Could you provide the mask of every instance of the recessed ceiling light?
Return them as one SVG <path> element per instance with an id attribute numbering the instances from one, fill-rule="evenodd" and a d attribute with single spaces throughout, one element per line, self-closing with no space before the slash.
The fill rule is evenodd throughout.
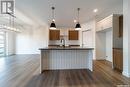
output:
<path id="1" fill-rule="evenodd" d="M 98 9 L 94 9 L 93 11 L 94 13 L 98 12 Z"/>
<path id="2" fill-rule="evenodd" d="M 78 22 L 76 21 L 78 20 L 74 20 L 74 23 Z"/>
<path id="3" fill-rule="evenodd" d="M 55 22 L 55 19 L 51 20 Z"/>

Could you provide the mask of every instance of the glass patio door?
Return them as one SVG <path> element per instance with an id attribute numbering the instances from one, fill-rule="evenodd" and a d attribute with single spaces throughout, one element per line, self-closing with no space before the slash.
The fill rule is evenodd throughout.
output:
<path id="1" fill-rule="evenodd" d="M 6 42 L 5 35 L 6 37 L 5 32 L 1 31 L 0 31 L 0 57 L 2 57 L 6 55 L 6 53 L 5 48 L 6 50 L 5 43 L 6 45 L 5 40 Z"/>

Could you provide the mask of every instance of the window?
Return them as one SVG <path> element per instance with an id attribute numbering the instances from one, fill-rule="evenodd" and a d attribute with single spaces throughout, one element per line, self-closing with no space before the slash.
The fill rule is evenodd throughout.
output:
<path id="1" fill-rule="evenodd" d="M 0 57 L 6 56 L 4 55 L 6 54 L 5 47 L 5 36 L 6 36 L 5 32 L 1 31 L 0 32 Z"/>

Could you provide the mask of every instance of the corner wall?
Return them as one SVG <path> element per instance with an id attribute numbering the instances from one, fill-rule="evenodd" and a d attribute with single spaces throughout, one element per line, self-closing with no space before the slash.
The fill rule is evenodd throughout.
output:
<path id="1" fill-rule="evenodd" d="M 130 21 L 130 0 L 123 0 L 123 9 L 124 21 L 123 19 L 124 23 L 124 27 L 123 30 L 124 28 L 123 35 L 123 75 L 128 76 L 126 77 L 130 77 L 130 23 L 129 25 Z"/>
<path id="2" fill-rule="evenodd" d="M 113 39 L 112 34 L 112 30 L 108 31 L 106 33 L 106 60 L 110 61 L 111 62 L 113 61 L 112 57 L 113 59 L 112 55 L 113 49 L 112 51 L 113 45 L 113 40 L 112 42 Z"/>

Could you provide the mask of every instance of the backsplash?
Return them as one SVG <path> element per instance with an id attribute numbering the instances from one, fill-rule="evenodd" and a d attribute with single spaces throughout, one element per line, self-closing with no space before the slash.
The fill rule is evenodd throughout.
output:
<path id="1" fill-rule="evenodd" d="M 80 41 L 78 40 L 69 40 L 65 39 L 65 45 L 80 45 Z M 61 45 L 62 44 L 60 40 L 57 40 L 53 41 L 49 41 L 49 45 Z"/>

